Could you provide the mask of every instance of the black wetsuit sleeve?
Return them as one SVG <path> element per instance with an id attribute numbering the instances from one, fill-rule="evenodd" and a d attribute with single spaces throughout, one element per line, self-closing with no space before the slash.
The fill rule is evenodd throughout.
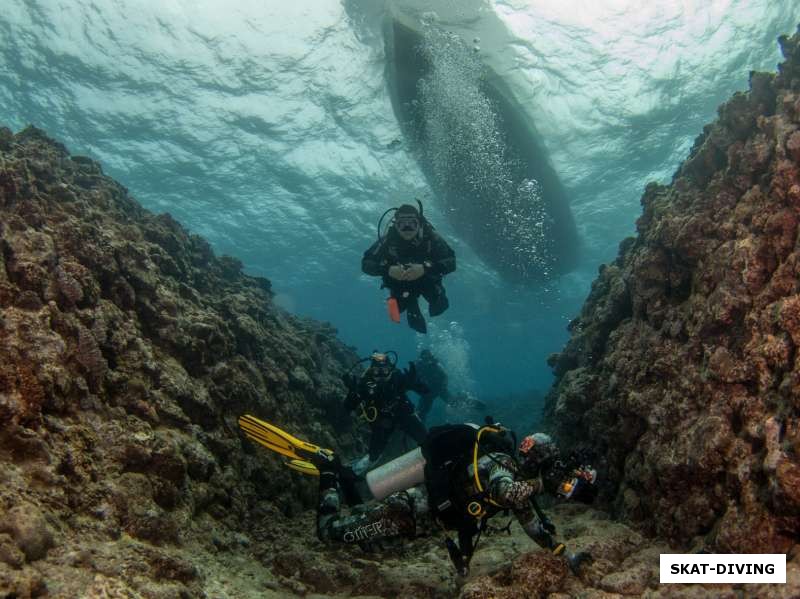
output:
<path id="1" fill-rule="evenodd" d="M 360 393 L 351 390 L 346 397 L 344 401 L 345 408 L 349 411 L 354 410 L 360 402 Z"/>
<path id="2" fill-rule="evenodd" d="M 423 378 L 430 388 L 438 394 L 442 399 L 446 399 L 449 397 L 448 384 L 448 377 L 444 370 L 440 367 L 437 367 L 434 371 L 430 372 L 430 379 Z"/>
<path id="3" fill-rule="evenodd" d="M 367 250 L 363 254 L 361 266 L 364 273 L 371 276 L 387 276 L 390 265 L 387 258 L 385 248 L 385 244 L 382 240 L 377 241 Z"/>
<path id="4" fill-rule="evenodd" d="M 432 266 L 426 268 L 426 274 L 434 276 L 442 276 L 450 273 L 456 270 L 456 258 L 454 252 L 441 236 L 434 232 L 431 232 L 431 247 L 429 260 Z"/>
<path id="5" fill-rule="evenodd" d="M 422 394 L 429 392 L 430 388 L 425 381 L 420 379 L 414 362 L 410 362 L 408 369 L 399 373 L 396 380 L 396 384 L 397 392 L 401 394 L 407 391 L 413 391 L 417 393 Z"/>

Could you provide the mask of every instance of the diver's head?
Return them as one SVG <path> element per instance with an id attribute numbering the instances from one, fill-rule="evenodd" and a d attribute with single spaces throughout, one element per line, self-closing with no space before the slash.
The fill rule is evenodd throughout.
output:
<path id="1" fill-rule="evenodd" d="M 427 349 L 423 349 L 420 353 L 420 359 L 423 361 L 432 361 L 435 359 L 432 353 Z"/>
<path id="2" fill-rule="evenodd" d="M 519 446 L 519 456 L 522 472 L 526 475 L 535 476 L 541 471 L 546 469 L 558 459 L 559 455 L 559 450 L 552 438 L 548 435 L 544 433 L 535 433 L 523 438 Z"/>
<path id="3" fill-rule="evenodd" d="M 397 210 L 394 217 L 394 226 L 401 238 L 406 241 L 410 241 L 419 235 L 421 227 L 421 217 L 418 209 L 411 205 L 407 204 L 403 204 Z"/>
<path id="4" fill-rule="evenodd" d="M 393 366 L 388 357 L 387 354 L 379 352 L 373 352 L 370 358 L 370 364 L 367 369 L 366 374 L 370 379 L 381 382 L 389 379 L 393 370 Z"/>

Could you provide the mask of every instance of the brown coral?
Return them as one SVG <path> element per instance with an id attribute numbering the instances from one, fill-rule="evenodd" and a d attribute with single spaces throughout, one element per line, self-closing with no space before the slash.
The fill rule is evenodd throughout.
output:
<path id="1" fill-rule="evenodd" d="M 640 521 L 644 529 L 684 543 L 701 534 L 709 544 L 727 552 L 787 551 L 800 535 L 800 518 L 794 489 L 800 464 L 798 428 L 800 359 L 800 250 L 797 227 L 800 220 L 800 113 L 800 94 L 794 78 L 800 66 L 800 34 L 780 41 L 786 59 L 777 75 L 753 74 L 750 92 L 737 95 L 719 110 L 720 120 L 706 128 L 670 186 L 649 185 L 642 199 L 643 213 L 637 224 L 638 238 L 622 243 L 617 261 L 602 270 L 578 319 L 571 324 L 572 338 L 553 364 L 557 380 L 548 400 L 548 414 L 565 444 L 587 445 L 606 458 L 604 498 L 622 515 Z M 631 306 L 609 314 L 608 305 Z"/>
<path id="2" fill-rule="evenodd" d="M 243 412 L 278 418 L 288 429 L 331 443 L 335 436 L 324 418 L 330 399 L 342 393 L 340 375 L 356 359 L 326 325 L 294 318 L 272 304 L 268 281 L 243 275 L 239 260 L 215 257 L 208 244 L 167 215 L 155 216 L 144 210 L 91 159 L 73 156 L 33 127 L 15 135 L 0 128 L 0 351 L 0 474 L 3 478 L 0 512 L 23 497 L 38 504 L 45 518 L 64 523 L 60 539 L 46 556 L 31 542 L 23 546 L 30 559 L 65 559 L 62 554 L 100 542 L 119 545 L 112 562 L 131 560 L 148 545 L 160 545 L 136 584 L 128 573 L 129 592 L 150 596 L 199 596 L 200 574 L 176 553 L 185 536 L 196 540 L 233 534 L 263 498 L 294 509 L 313 498 L 313 487 L 262 452 L 254 453 L 236 432 L 235 416 Z M 27 573 L 7 573 L 0 565 L 0 587 L 25 593 Z M 58 583 L 62 596 L 81 596 L 81 576 L 67 575 Z M 19 554 L 6 542 L 2 553 L 9 563 L 19 563 Z M 97 593 L 119 574 L 109 565 Z M 160 584 L 184 588 L 170 595 L 147 586 Z M 59 570 L 51 563 L 42 570 L 57 578 Z"/>

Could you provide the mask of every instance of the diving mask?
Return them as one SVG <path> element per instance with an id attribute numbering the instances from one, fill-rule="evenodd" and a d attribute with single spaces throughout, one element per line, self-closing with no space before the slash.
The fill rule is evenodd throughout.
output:
<path id="1" fill-rule="evenodd" d="M 415 215 L 400 215 L 395 218 L 396 229 L 401 232 L 413 233 L 417 231 L 420 225 L 419 220 Z"/>
<path id="2" fill-rule="evenodd" d="M 372 353 L 371 359 L 371 363 L 369 368 L 369 372 L 374 379 L 381 380 L 388 379 L 391 374 L 393 367 L 385 353 Z"/>

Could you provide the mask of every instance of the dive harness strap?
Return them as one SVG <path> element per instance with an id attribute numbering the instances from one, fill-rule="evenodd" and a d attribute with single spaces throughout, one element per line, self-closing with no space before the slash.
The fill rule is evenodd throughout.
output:
<path id="1" fill-rule="evenodd" d="M 502 430 L 496 427 L 485 426 L 480 428 L 477 432 L 473 448 L 472 462 L 475 486 L 478 491 L 470 500 L 466 508 L 467 514 L 477 521 L 477 527 L 474 520 L 468 524 L 462 525 L 458 530 L 458 544 L 448 535 L 445 539 L 445 543 L 450 559 L 460 576 L 468 575 L 470 561 L 476 549 L 486 522 L 485 516 L 487 515 L 486 502 L 496 507 L 503 507 L 490 498 L 488 490 L 484 489 L 481 483 L 478 468 L 479 448 L 482 434 L 487 431 L 500 434 Z M 438 506 L 439 510 L 446 509 L 449 505 Z"/>
<path id="2" fill-rule="evenodd" d="M 492 499 L 488 489 L 484 489 L 480 480 L 478 464 L 481 437 L 485 431 L 498 434 L 503 434 L 506 430 L 493 426 L 484 426 L 477 430 L 476 438 L 474 443 L 472 464 L 475 487 L 478 492 L 467 505 L 467 511 L 469 515 L 481 520 L 486 514 L 486 507 L 484 502 L 499 508 L 505 507 Z"/>

